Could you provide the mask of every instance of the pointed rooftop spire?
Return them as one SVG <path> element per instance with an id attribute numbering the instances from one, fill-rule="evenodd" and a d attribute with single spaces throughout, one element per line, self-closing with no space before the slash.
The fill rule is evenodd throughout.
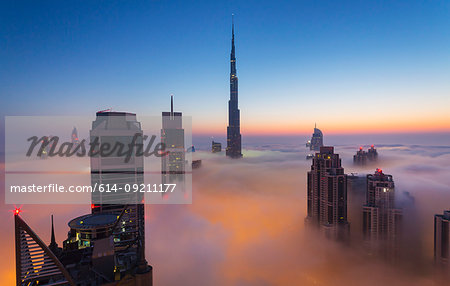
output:
<path id="1" fill-rule="evenodd" d="M 232 14 L 232 41 L 231 56 L 231 60 L 235 60 L 235 51 L 234 34 L 234 14 Z"/>
<path id="2" fill-rule="evenodd" d="M 50 249 L 55 252 L 55 250 L 56 250 L 58 246 L 56 242 L 54 228 L 53 215 L 51 215 L 51 242 L 49 246 Z"/>
<path id="3" fill-rule="evenodd" d="M 52 226 L 51 233 L 51 241 L 52 243 L 56 243 L 55 240 L 54 225 L 53 219 L 53 215 L 51 215 L 51 222 Z"/>
<path id="4" fill-rule="evenodd" d="M 234 14 L 232 14 L 232 36 L 234 40 Z"/>

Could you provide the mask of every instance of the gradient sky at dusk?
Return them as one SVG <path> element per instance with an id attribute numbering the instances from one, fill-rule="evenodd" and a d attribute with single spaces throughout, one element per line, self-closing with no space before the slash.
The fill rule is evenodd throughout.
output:
<path id="1" fill-rule="evenodd" d="M 160 1 L 73 1 L 5 1 L 0 4 L 0 73 L 1 115 L 94 115 L 95 111 L 111 107 L 117 111 L 128 111 L 156 116 L 169 108 L 169 94 L 175 94 L 175 108 L 193 117 L 193 129 L 195 133 L 213 134 L 226 133 L 227 103 L 229 96 L 229 59 L 231 31 L 231 14 L 235 12 L 237 61 L 242 129 L 243 134 L 262 133 L 287 133 L 310 132 L 315 122 L 326 132 L 403 131 L 449 131 L 450 127 L 450 6 L 449 1 L 398 1 L 394 3 L 358 1 Z"/>

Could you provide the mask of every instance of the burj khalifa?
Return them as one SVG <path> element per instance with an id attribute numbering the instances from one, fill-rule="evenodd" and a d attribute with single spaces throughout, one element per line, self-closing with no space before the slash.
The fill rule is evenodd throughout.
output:
<path id="1" fill-rule="evenodd" d="M 227 129 L 227 141 L 226 156 L 233 158 L 238 158 L 242 157 L 241 148 L 240 120 L 240 111 L 238 108 L 238 79 L 236 73 L 236 59 L 235 55 L 234 32 L 234 21 L 232 27 L 232 44 L 230 58 L 230 99 L 228 103 L 228 107 L 229 111 L 228 119 L 229 121 Z"/>

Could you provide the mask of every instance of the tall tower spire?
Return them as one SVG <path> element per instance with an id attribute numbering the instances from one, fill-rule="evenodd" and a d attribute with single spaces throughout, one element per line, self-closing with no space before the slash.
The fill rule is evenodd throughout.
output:
<path id="1" fill-rule="evenodd" d="M 232 31 L 234 37 L 234 13 L 232 13 Z"/>
<path id="2" fill-rule="evenodd" d="M 232 56 L 234 57 L 235 48 L 234 43 L 234 14 L 232 14 Z"/>
<path id="3" fill-rule="evenodd" d="M 235 45 L 234 28 L 234 14 L 232 14 L 232 41 L 230 57 L 231 69 L 230 74 L 236 76 L 236 64 L 235 49 Z"/>
<path id="4" fill-rule="evenodd" d="M 51 232 L 51 242 L 52 244 L 56 244 L 54 229 L 54 226 L 53 215 L 51 215 L 51 225 L 52 223 Z"/>
<path id="5" fill-rule="evenodd" d="M 58 249 L 58 244 L 56 242 L 54 229 L 53 216 L 52 214 L 51 216 L 51 243 L 49 244 L 49 248 L 52 252 L 57 253 Z"/>
<path id="6" fill-rule="evenodd" d="M 227 143 L 226 156 L 233 158 L 238 158 L 242 157 L 241 148 L 240 120 L 240 112 L 238 108 L 238 80 L 236 68 L 235 46 L 234 27 L 234 14 L 232 14 L 232 35 L 230 59 L 230 97 L 228 109 L 229 109 L 229 114 L 228 116 L 229 122 L 227 130 Z"/>

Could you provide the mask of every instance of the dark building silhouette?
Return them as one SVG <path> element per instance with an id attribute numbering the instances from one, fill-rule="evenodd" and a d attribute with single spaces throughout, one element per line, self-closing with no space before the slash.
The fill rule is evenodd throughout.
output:
<path id="1" fill-rule="evenodd" d="M 124 271 L 130 271 L 132 267 L 128 267 L 124 262 L 124 251 L 119 250 L 120 246 L 117 242 L 126 238 L 120 231 L 115 231 L 116 222 L 118 221 L 118 214 L 114 212 L 103 212 L 101 213 L 84 215 L 73 219 L 68 224 L 70 228 L 67 240 L 64 241 L 64 252 L 67 254 L 79 255 L 80 259 L 73 260 L 66 256 L 62 258 L 63 263 L 68 264 L 67 268 L 77 282 L 91 283 L 91 281 L 100 281 L 93 275 L 79 275 L 79 268 L 84 260 L 90 261 L 93 271 L 102 277 L 101 281 L 105 283 L 119 280 L 125 276 Z M 132 251 L 126 253 L 128 257 L 127 262 L 136 265 L 136 254 Z M 124 226 L 125 232 L 129 231 L 127 226 Z M 77 263 L 74 265 L 66 262 L 69 261 Z M 131 239 L 130 234 L 125 234 Z"/>
<path id="2" fill-rule="evenodd" d="M 53 215 L 51 215 L 51 242 L 48 247 L 49 247 L 50 250 L 57 256 L 61 254 L 62 248 L 59 247 L 56 241 L 56 239 L 54 229 Z"/>
<path id="3" fill-rule="evenodd" d="M 192 163 L 192 169 L 196 169 L 200 168 L 202 164 L 202 160 L 193 160 Z"/>
<path id="4" fill-rule="evenodd" d="M 367 152 L 364 151 L 362 146 L 359 149 L 353 157 L 353 163 L 356 165 L 364 165 L 366 164 L 368 159 L 367 156 Z"/>
<path id="5" fill-rule="evenodd" d="M 377 160 L 378 156 L 377 150 L 374 147 L 374 145 L 371 145 L 371 147 L 367 152 L 363 150 L 363 147 L 360 147 L 360 148 L 353 157 L 353 161 L 355 165 L 365 165 L 370 162 L 374 162 Z"/>
<path id="6" fill-rule="evenodd" d="M 335 239 L 344 240 L 348 239 L 349 227 L 347 219 L 347 178 L 344 172 L 339 155 L 334 153 L 334 147 L 323 146 L 313 159 L 311 169 L 308 173 L 307 178 L 307 216 L 306 221 L 307 225 L 317 226 L 327 237 Z"/>
<path id="7" fill-rule="evenodd" d="M 384 174 L 381 169 L 377 169 L 374 174 L 367 175 L 366 203 L 363 207 L 363 233 L 367 248 L 369 254 L 379 255 L 390 260 L 397 260 L 400 237 L 400 233 L 402 214 L 402 209 L 396 208 L 395 199 L 395 188 L 393 179 L 391 175 Z"/>
<path id="8" fill-rule="evenodd" d="M 212 141 L 211 152 L 214 153 L 218 153 L 222 151 L 222 147 L 220 142 L 218 142 Z"/>
<path id="9" fill-rule="evenodd" d="M 371 146 L 368 150 L 367 152 L 369 161 L 376 161 L 378 158 L 378 153 L 374 146 L 375 145 L 371 145 Z"/>
<path id="10" fill-rule="evenodd" d="M 312 136 L 311 140 L 306 143 L 306 147 L 309 147 L 311 151 L 312 150 L 316 151 L 320 151 L 320 149 L 323 145 L 323 134 L 321 130 L 317 128 L 317 127 L 315 124 L 314 132 L 312 135 Z"/>
<path id="11" fill-rule="evenodd" d="M 436 214 L 434 218 L 434 256 L 436 267 L 439 271 L 443 271 L 447 276 L 450 276 L 450 210 L 446 210 L 443 214 Z"/>
<path id="12" fill-rule="evenodd" d="M 230 75 L 230 99 L 228 103 L 228 107 L 229 113 L 228 117 L 229 123 L 227 129 L 227 141 L 226 156 L 233 158 L 238 158 L 242 157 L 241 146 L 240 121 L 240 111 L 238 108 L 238 79 L 236 69 L 235 45 L 234 40 L 234 21 L 232 27 L 232 45 L 230 57 L 230 64 L 231 68 Z"/>

